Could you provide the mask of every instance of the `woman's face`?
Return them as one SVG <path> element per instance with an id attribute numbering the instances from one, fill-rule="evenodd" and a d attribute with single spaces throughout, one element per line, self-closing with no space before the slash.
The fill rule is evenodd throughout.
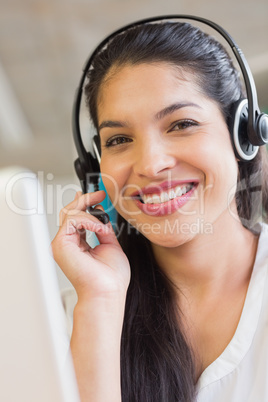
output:
<path id="1" fill-rule="evenodd" d="M 228 220 L 230 213 L 230 204 L 234 205 L 234 194 L 236 187 L 238 169 L 225 121 L 217 104 L 202 94 L 193 74 L 188 72 L 181 73 L 173 67 L 164 63 L 129 65 L 114 71 L 102 86 L 98 100 L 98 118 L 102 152 L 101 161 L 102 178 L 107 191 L 118 212 L 153 243 L 169 247 L 177 246 L 199 235 L 212 233 L 215 222 L 224 214 Z"/>

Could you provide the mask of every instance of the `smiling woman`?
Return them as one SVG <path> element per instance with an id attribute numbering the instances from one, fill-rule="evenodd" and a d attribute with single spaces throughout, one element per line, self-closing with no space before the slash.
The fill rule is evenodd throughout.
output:
<path id="1" fill-rule="evenodd" d="M 99 129 L 101 141 L 101 171 L 104 175 L 104 184 L 111 199 L 115 202 L 115 190 L 111 180 L 106 179 L 108 173 L 117 184 L 119 192 L 117 210 L 122 217 L 141 228 L 143 223 L 153 224 L 156 218 L 159 226 L 162 224 L 161 236 L 149 236 L 149 240 L 157 244 L 169 241 L 169 246 L 178 245 L 185 240 L 183 236 L 167 233 L 165 221 L 169 219 L 172 228 L 176 221 L 187 224 L 190 229 L 191 225 L 202 218 L 211 224 L 231 206 L 226 203 L 226 195 L 235 187 L 237 180 L 237 164 L 224 118 L 216 103 L 203 95 L 190 73 L 185 72 L 181 78 L 174 68 L 163 62 L 121 67 L 118 74 L 114 73 L 100 93 L 99 98 L 98 118 L 100 122 L 107 121 L 119 122 L 120 115 L 122 123 Z M 186 238 L 191 239 L 190 230 Z"/>
<path id="2" fill-rule="evenodd" d="M 74 325 L 71 346 L 82 401 L 87 401 L 202 402 L 246 402 L 267 399 L 266 373 L 268 368 L 267 313 L 268 228 L 266 224 L 268 209 L 268 184 L 267 155 L 263 147 L 244 163 L 234 148 L 232 118 L 236 103 L 244 97 L 238 74 L 225 50 L 216 40 L 189 24 L 163 21 L 156 24 L 144 23 L 117 34 L 96 53 L 89 70 L 85 91 L 90 114 L 99 136 L 101 158 L 100 169 L 106 190 L 118 213 L 118 241 L 110 223 L 105 225 L 84 211 L 104 199 L 103 192 L 82 195 L 78 193 L 75 200 L 62 211 L 62 226 L 52 244 L 55 258 L 76 289 L 78 298 L 74 313 Z M 100 244 L 93 249 L 87 245 L 81 228 L 97 233 Z M 242 126 L 247 117 L 243 108 Z"/>

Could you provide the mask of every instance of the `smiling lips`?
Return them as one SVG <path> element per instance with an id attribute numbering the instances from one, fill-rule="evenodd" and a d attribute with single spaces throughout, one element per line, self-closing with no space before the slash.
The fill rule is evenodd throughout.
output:
<path id="1" fill-rule="evenodd" d="M 198 182 L 190 180 L 192 181 L 176 182 L 165 182 L 157 186 L 150 187 L 146 187 L 132 194 L 131 197 L 135 200 L 136 204 L 141 211 L 149 215 L 160 216 L 170 214 L 174 212 L 183 206 L 189 200 L 197 186 L 198 186 Z"/>

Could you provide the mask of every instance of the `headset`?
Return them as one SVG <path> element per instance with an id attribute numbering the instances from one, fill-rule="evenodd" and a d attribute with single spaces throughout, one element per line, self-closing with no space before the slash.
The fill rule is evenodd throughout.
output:
<path id="1" fill-rule="evenodd" d="M 212 28 L 220 34 L 226 41 L 229 45 L 239 65 L 244 80 L 247 99 L 243 99 L 236 102 L 232 108 L 232 114 L 229 124 L 229 129 L 235 154 L 238 160 L 242 162 L 247 162 L 252 160 L 257 154 L 259 147 L 268 143 L 268 115 L 261 112 L 258 105 L 257 92 L 253 76 L 244 55 L 232 38 L 222 27 L 215 23 L 204 18 L 191 15 L 175 14 L 142 19 L 124 26 L 107 36 L 95 49 L 88 58 L 85 63 L 78 87 L 75 94 L 72 117 L 72 126 L 73 136 L 78 155 L 74 163 L 76 173 L 81 183 L 83 192 L 87 192 L 89 183 L 94 185 L 94 191 L 98 190 L 100 175 L 100 150 L 99 137 L 96 133 L 92 138 L 92 151 L 87 151 L 82 140 L 79 120 L 82 96 L 85 81 L 89 70 L 95 57 L 108 43 L 113 38 L 119 34 L 132 28 L 140 25 L 171 20 L 190 20 L 199 22 Z M 100 211 L 94 212 L 92 208 L 89 213 L 98 214 L 97 218 L 107 224 L 108 215 Z"/>

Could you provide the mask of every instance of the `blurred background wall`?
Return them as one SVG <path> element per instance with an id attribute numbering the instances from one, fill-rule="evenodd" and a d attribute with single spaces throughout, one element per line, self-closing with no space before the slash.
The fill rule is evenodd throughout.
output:
<path id="1" fill-rule="evenodd" d="M 255 77 L 261 110 L 268 110 L 268 0 L 228 0 L 222 1 L 206 0 L 17 0 L 0 1 L 0 168 L 14 164 L 27 167 L 38 174 L 43 188 L 51 239 L 57 231 L 59 209 L 73 198 L 78 183 L 73 170 L 73 161 L 76 156 L 71 135 L 71 113 L 73 97 L 85 59 L 95 46 L 108 34 L 122 25 L 138 19 L 156 15 L 176 13 L 195 14 L 212 20 L 223 26 L 233 37 L 244 52 Z"/>

